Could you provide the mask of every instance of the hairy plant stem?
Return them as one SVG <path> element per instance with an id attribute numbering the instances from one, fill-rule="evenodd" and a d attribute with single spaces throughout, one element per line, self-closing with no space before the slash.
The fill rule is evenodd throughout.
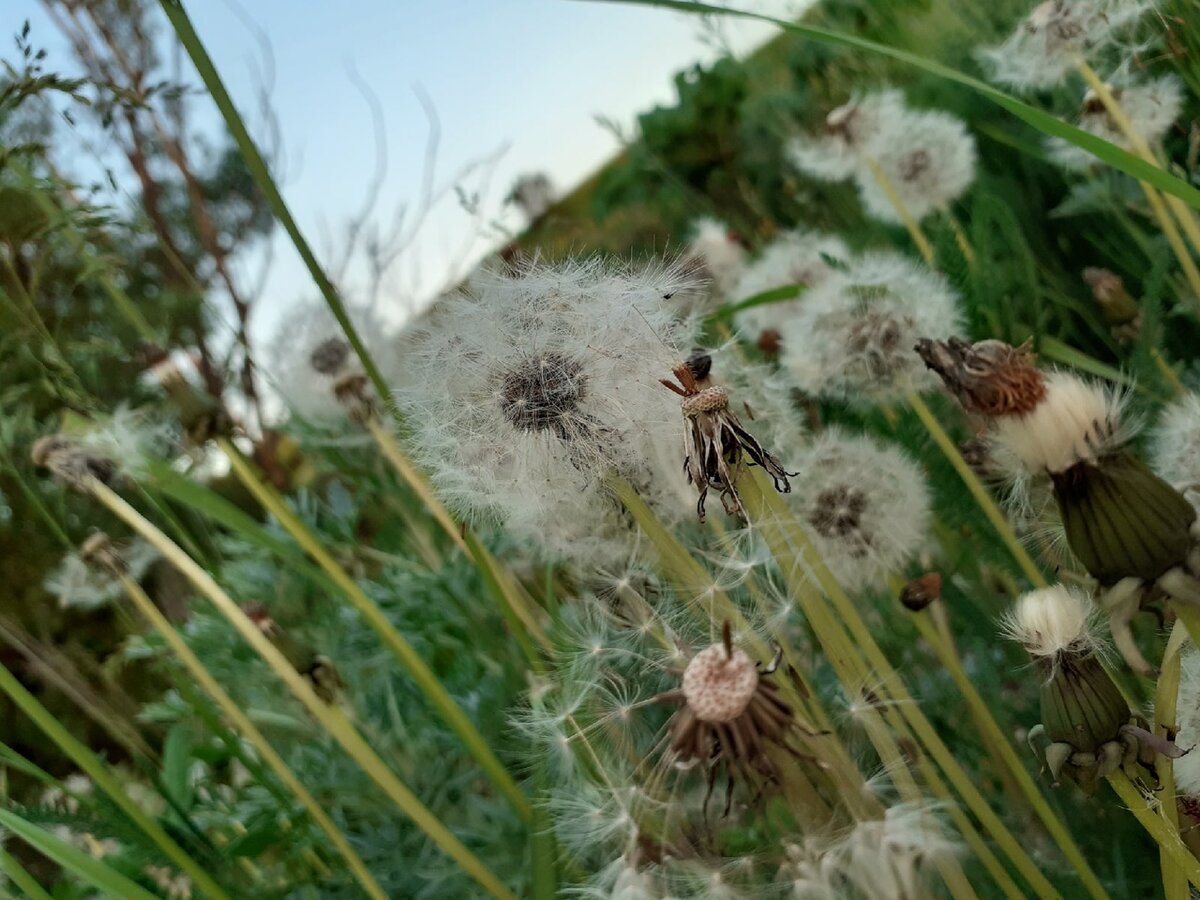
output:
<path id="1" fill-rule="evenodd" d="M 292 512 L 279 494 L 257 475 L 252 465 L 228 439 L 221 438 L 217 443 L 228 458 L 235 473 L 245 486 L 335 583 L 346 598 L 380 637 L 432 706 L 457 735 L 493 783 L 510 801 L 523 820 L 529 822 L 533 816 L 529 801 L 470 720 L 417 652 L 381 610 L 324 547 L 318 537 Z"/>
<path id="2" fill-rule="evenodd" d="M 17 679 L 7 668 L 0 664 L 0 687 L 12 700 L 64 754 L 102 790 L 164 854 L 182 872 L 192 879 L 198 891 L 215 900 L 230 900 L 229 896 L 208 873 L 204 867 L 175 842 L 165 830 L 130 798 L 119 781 L 99 758 L 81 742 L 70 734 L 54 717 Z"/>
<path id="3" fill-rule="evenodd" d="M 254 748 L 263 761 L 292 793 L 320 828 L 330 839 L 368 895 L 379 900 L 386 900 L 386 896 L 361 859 L 321 805 L 303 785 L 249 717 L 225 691 L 137 582 L 124 572 L 116 572 L 117 577 L 140 614 L 153 626 L 195 681 L 220 709 L 232 725 Z"/>
<path id="4" fill-rule="evenodd" d="M 450 831 L 388 767 L 357 730 L 341 707 L 323 702 L 309 684 L 211 576 L 162 532 L 113 491 L 93 478 L 88 488 L 99 501 L 149 542 L 212 603 L 330 735 L 413 823 L 437 846 L 490 894 L 501 900 L 515 900 L 515 895 Z"/>

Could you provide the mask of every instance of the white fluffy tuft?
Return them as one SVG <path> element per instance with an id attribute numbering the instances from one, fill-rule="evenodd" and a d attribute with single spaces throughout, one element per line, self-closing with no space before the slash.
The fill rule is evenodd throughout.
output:
<path id="1" fill-rule="evenodd" d="M 874 156 L 889 128 L 889 124 L 904 107 L 904 96 L 899 90 L 887 89 L 856 96 L 827 115 L 824 129 L 818 134 L 795 138 L 788 144 L 787 153 L 792 164 L 802 172 L 817 179 L 837 182 L 850 177 L 860 170 L 866 159 Z"/>
<path id="2" fill-rule="evenodd" d="M 1077 56 L 1092 56 L 1107 46 L 1117 43 L 1123 31 L 1154 5 L 1153 0 L 1046 0 L 1035 7 L 1004 42 L 997 46 L 980 51 L 980 58 L 990 70 L 993 80 L 1021 90 L 1037 90 L 1056 87 L 1074 70 Z"/>
<path id="3" fill-rule="evenodd" d="M 1200 750 L 1193 749 L 1200 745 L 1200 650 L 1190 646 L 1181 656 L 1181 671 L 1176 718 L 1179 728 L 1175 741 L 1177 746 L 1191 751 L 1174 761 L 1174 774 L 1176 787 L 1179 793 L 1194 798 L 1200 797 Z"/>
<path id="4" fill-rule="evenodd" d="M 1051 372 L 1045 377 L 1046 397 L 1028 414 L 1002 417 L 996 421 L 993 438 L 1002 458 L 1007 455 L 1029 473 L 1061 473 L 1081 462 L 1093 462 L 1122 445 L 1129 437 L 1123 417 L 1124 396 L 1101 383 L 1088 381 L 1066 372 Z"/>
<path id="5" fill-rule="evenodd" d="M 742 273 L 745 264 L 746 250 L 731 232 L 726 224 L 716 219 L 705 217 L 692 224 L 692 237 L 688 246 L 688 256 L 701 262 L 705 272 L 711 279 L 710 291 L 716 298 L 725 299 L 730 294 Z"/>
<path id="6" fill-rule="evenodd" d="M 1104 647 L 1097 635 L 1098 615 L 1095 607 L 1086 597 L 1060 584 L 1035 590 L 1020 596 L 1013 609 L 1002 619 L 1002 629 L 1006 636 L 1021 643 L 1032 656 L 1044 658 L 1055 658 L 1062 655 L 1087 656 L 1099 654 Z"/>
<path id="7" fill-rule="evenodd" d="M 1114 90 L 1118 102 L 1128 117 L 1135 131 L 1153 147 L 1160 142 L 1182 113 L 1183 89 L 1181 81 L 1172 75 Z M 1124 149 L 1132 150 L 1128 140 L 1089 91 L 1078 124 L 1082 129 Z M 1059 138 L 1048 138 L 1046 144 L 1052 158 L 1066 169 L 1086 170 L 1100 164 L 1092 154 Z"/>
<path id="8" fill-rule="evenodd" d="M 1151 459 L 1155 471 L 1200 509 L 1200 394 L 1191 392 L 1176 400 L 1166 407 L 1154 431 L 1151 447 Z"/>
<path id="9" fill-rule="evenodd" d="M 944 339 L 963 331 L 958 299 L 943 277 L 894 252 L 872 252 L 853 260 L 844 271 L 835 271 L 806 295 L 793 316 L 783 324 L 781 364 L 801 389 L 809 394 L 868 406 L 899 401 L 910 391 L 926 391 L 939 383 L 912 349 L 919 338 Z"/>

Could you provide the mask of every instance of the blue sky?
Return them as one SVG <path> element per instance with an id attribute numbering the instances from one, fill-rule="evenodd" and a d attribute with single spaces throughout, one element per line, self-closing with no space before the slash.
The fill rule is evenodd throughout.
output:
<path id="1" fill-rule="evenodd" d="M 441 124 L 435 183 L 442 184 L 471 161 L 499 155 L 480 201 L 485 218 L 516 227 L 521 219 L 501 204 L 517 173 L 544 170 L 561 190 L 581 180 L 614 153 L 618 141 L 594 121 L 601 114 L 629 129 L 637 113 L 674 96 L 670 76 L 688 64 L 715 56 L 714 35 L 696 18 L 649 8 L 567 0 L 343 0 L 336 3 L 293 0 L 190 0 L 188 10 L 241 110 L 253 120 L 263 67 L 261 44 L 249 20 L 269 39 L 275 71 L 272 101 L 284 149 L 281 170 L 284 192 L 303 229 L 326 260 L 349 219 L 362 204 L 378 157 L 369 107 L 354 79 L 359 77 L 378 98 L 383 112 L 388 149 L 387 174 L 378 193 L 375 222 L 390 223 L 398 205 L 419 206 L 429 126 L 414 86 L 428 97 Z M 427 216 L 383 292 L 385 305 L 397 310 L 436 291 L 497 238 L 471 239 L 480 229 L 451 194 Z M 315 294 L 290 246 L 276 236 L 267 288 L 257 311 L 254 332 L 264 338 L 295 300 Z M 70 59 L 38 0 L 5 0 L 4 28 L 14 32 L 26 17 L 33 23 L 35 42 L 51 50 L 50 68 L 68 68 Z M 740 53 L 771 34 L 767 26 L 722 19 L 720 41 Z M 194 122 L 217 133 L 216 115 L 203 97 L 194 101 Z M 755 8 L 781 13 L 789 0 L 759 0 Z M 362 280 L 356 267 L 345 284 L 351 300 Z M 470 190 L 485 186 L 476 178 Z"/>

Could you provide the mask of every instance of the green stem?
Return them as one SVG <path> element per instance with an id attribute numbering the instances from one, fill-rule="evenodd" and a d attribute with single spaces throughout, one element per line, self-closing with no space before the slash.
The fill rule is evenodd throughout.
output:
<path id="1" fill-rule="evenodd" d="M 292 793 L 341 854 L 365 891 L 376 900 L 386 900 L 386 895 L 374 879 L 361 859 L 321 805 L 303 785 L 257 727 L 222 687 L 137 582 L 122 572 L 117 574 L 126 592 L 138 610 L 153 626 L 195 681 L 222 711 L 232 725 L 255 749 L 260 757 Z"/>
<path id="2" fill-rule="evenodd" d="M 1161 815 L 1154 810 L 1150 802 L 1132 783 L 1121 768 L 1108 775 L 1108 781 L 1125 806 L 1131 811 L 1148 833 L 1158 844 L 1162 852 L 1166 853 L 1193 886 L 1200 888 L 1200 861 L 1190 853 L 1180 836 Z"/>
<path id="3" fill-rule="evenodd" d="M 46 524 L 51 532 L 67 551 L 75 550 L 75 544 L 59 523 L 56 517 L 50 512 L 36 492 L 24 479 L 16 466 L 9 467 L 9 472 L 27 500 Z"/>
<path id="4" fill-rule="evenodd" d="M 0 871 L 15 885 L 19 888 L 32 900 L 53 900 L 50 894 L 43 889 L 37 882 L 20 864 L 17 860 L 0 847 Z"/>
<path id="5" fill-rule="evenodd" d="M 1031 583 L 1037 587 L 1046 587 L 1047 581 L 1026 550 L 1020 543 L 1008 520 L 973 470 L 969 466 L 951 439 L 920 395 L 913 391 L 906 399 L 934 441 L 958 474 L 981 509 Z"/>
<path id="6" fill-rule="evenodd" d="M 312 715 L 395 804 L 436 845 L 493 896 L 505 900 L 515 900 L 515 896 L 420 800 L 388 767 L 357 730 L 345 711 L 320 699 L 311 686 L 211 576 L 163 533 L 113 491 L 93 478 L 88 488 L 98 500 L 152 544 L 198 590 L 207 597 Z"/>
<path id="7" fill-rule="evenodd" d="M 53 716 L 16 678 L 7 668 L 0 664 L 0 687 L 13 701 L 46 735 L 59 748 L 129 817 L 180 870 L 191 878 L 198 890 L 215 900 L 229 900 L 229 896 L 211 877 L 206 870 L 170 837 L 162 827 L 129 798 L 123 787 L 99 758 L 73 736 Z"/>
<path id="8" fill-rule="evenodd" d="M 511 802 L 524 821 L 532 821 L 532 810 L 528 800 L 470 720 L 417 652 L 380 609 L 328 552 L 318 539 L 288 507 L 276 491 L 259 478 L 250 463 L 227 439 L 219 439 L 218 443 L 239 479 L 337 585 L 342 593 L 377 633 L 434 708 L 454 731 L 492 781 Z"/>

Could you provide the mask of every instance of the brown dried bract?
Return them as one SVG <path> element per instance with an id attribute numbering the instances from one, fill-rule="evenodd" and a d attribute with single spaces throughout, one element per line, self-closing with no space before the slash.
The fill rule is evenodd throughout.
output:
<path id="1" fill-rule="evenodd" d="M 682 398 L 681 408 L 685 419 L 685 455 L 684 468 L 690 484 L 695 484 L 699 491 L 697 510 L 700 521 L 704 521 L 706 496 L 710 487 L 718 489 L 727 514 L 745 519 L 746 514 L 736 486 L 745 454 L 772 477 L 776 491 L 790 493 L 789 476 L 778 459 L 763 448 L 730 409 L 728 393 L 725 388 L 715 385 L 702 388 L 691 365 L 682 362 L 672 370 L 678 384 L 665 379 L 660 380 L 662 384 Z"/>
<path id="2" fill-rule="evenodd" d="M 948 341 L 920 340 L 914 348 L 929 369 L 935 371 L 968 412 L 993 417 L 1029 413 L 1040 403 L 1046 392 L 1043 376 L 1035 366 L 1029 342 L 1016 347 L 999 340 L 986 340 L 972 344 L 952 336 Z"/>
<path id="3" fill-rule="evenodd" d="M 118 472 L 116 464 L 111 460 L 80 446 L 72 438 L 60 433 L 43 436 L 34 443 L 30 452 L 31 460 L 35 466 L 46 469 L 72 489 L 85 494 L 90 493 L 93 480 L 110 486 L 116 479 Z"/>

